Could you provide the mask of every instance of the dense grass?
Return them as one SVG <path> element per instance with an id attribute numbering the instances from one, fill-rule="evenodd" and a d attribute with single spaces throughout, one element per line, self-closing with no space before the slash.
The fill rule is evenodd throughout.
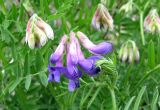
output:
<path id="1" fill-rule="evenodd" d="M 106 6 L 113 18 L 114 22 L 114 31 L 108 31 L 107 30 L 99 31 L 95 30 L 91 25 L 91 21 L 98 4 L 100 0 L 22 0 L 16 3 L 15 0 L 0 0 L 0 76 L 0 109 L 9 110 L 60 110 L 58 109 L 67 110 L 75 110 L 79 109 L 84 110 L 88 109 L 91 110 L 160 110 L 159 88 L 160 80 L 160 38 L 159 33 L 148 33 L 143 28 L 143 22 L 145 17 L 152 8 L 156 8 L 160 15 L 160 4 L 159 0 L 133 0 L 134 3 L 131 12 L 120 12 L 120 7 L 125 4 L 128 0 L 106 0 Z M 69 92 L 67 86 L 68 81 L 63 76 L 61 79 L 61 83 L 48 83 L 47 79 L 48 73 L 47 67 L 48 65 L 50 55 L 55 49 L 59 43 L 61 37 L 64 33 L 69 34 L 71 30 L 75 32 L 80 31 L 85 33 L 95 44 L 105 40 L 113 43 L 114 47 L 113 52 L 105 56 L 108 62 L 97 62 L 97 65 L 100 65 L 103 71 L 97 76 L 91 77 L 84 74 L 80 81 L 81 83 L 80 87 L 73 92 Z M 26 25 L 32 11 L 37 14 L 44 20 L 50 24 L 54 31 L 55 36 L 55 40 L 49 40 L 45 46 L 41 48 L 31 50 L 24 41 L 26 30 Z M 140 58 L 139 62 L 133 63 L 123 62 L 118 58 L 121 45 L 130 40 L 135 41 L 140 53 Z M 62 21 L 60 26 L 55 23 L 59 19 Z M 83 50 L 86 56 L 90 55 L 84 48 Z M 143 36 L 145 40 L 145 46 L 144 43 Z"/>

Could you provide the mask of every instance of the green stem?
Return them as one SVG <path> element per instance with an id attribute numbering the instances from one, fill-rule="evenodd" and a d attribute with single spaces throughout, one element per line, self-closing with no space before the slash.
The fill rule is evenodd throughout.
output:
<path id="1" fill-rule="evenodd" d="M 116 99 L 114 89 L 109 88 L 111 89 L 109 89 L 111 94 L 112 99 L 112 103 L 113 109 L 111 110 L 117 110 L 116 101 Z"/>
<path id="2" fill-rule="evenodd" d="M 142 44 L 145 45 L 144 30 L 143 27 L 143 11 L 140 11 L 140 30 L 141 34 Z"/>

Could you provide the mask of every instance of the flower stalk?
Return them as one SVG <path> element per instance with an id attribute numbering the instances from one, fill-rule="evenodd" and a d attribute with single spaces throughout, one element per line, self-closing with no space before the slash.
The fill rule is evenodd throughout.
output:
<path id="1" fill-rule="evenodd" d="M 143 26 L 143 11 L 140 11 L 140 30 L 142 43 L 144 46 L 145 44 L 144 31 Z"/>
<path id="2" fill-rule="evenodd" d="M 110 90 L 112 101 L 112 110 L 117 110 L 117 107 L 115 94 L 114 89 L 110 89 L 112 88 L 108 89 Z"/>

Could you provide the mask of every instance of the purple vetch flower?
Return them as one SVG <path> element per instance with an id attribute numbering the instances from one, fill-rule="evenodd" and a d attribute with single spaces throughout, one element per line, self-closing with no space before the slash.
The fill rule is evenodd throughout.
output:
<path id="1" fill-rule="evenodd" d="M 92 56 L 86 59 L 85 59 L 79 61 L 79 65 L 87 74 L 93 76 L 91 75 L 95 75 L 98 74 L 100 72 L 100 68 L 99 67 L 95 67 L 95 65 L 96 61 L 102 59 L 100 58 L 104 58 L 101 56 Z"/>
<path id="2" fill-rule="evenodd" d="M 48 77 L 48 81 L 51 82 L 51 81 L 60 82 L 60 77 L 62 74 L 69 80 L 68 87 L 69 91 L 73 91 L 80 86 L 79 78 L 83 77 L 82 76 L 82 74 L 81 70 L 91 76 L 98 74 L 100 72 L 100 68 L 95 66 L 96 61 L 101 59 L 103 57 L 99 55 L 106 54 L 111 51 L 112 51 L 112 44 L 107 42 L 104 42 L 97 45 L 93 44 L 83 33 L 79 32 L 77 34 L 79 38 L 82 43 L 82 45 L 86 48 L 92 53 L 97 54 L 94 56 L 87 58 L 86 59 L 81 50 L 81 47 L 79 41 L 76 37 L 74 32 L 70 32 L 70 37 L 67 37 L 65 34 L 62 38 L 59 45 L 56 49 L 54 53 L 51 55 L 50 59 L 50 63 L 56 66 L 51 66 L 49 63 L 48 69 L 50 73 Z M 62 65 L 62 60 L 64 51 L 65 53 L 66 51 L 66 57 L 67 57 L 65 62 L 66 62 L 65 66 Z"/>
<path id="3" fill-rule="evenodd" d="M 90 75 L 94 75 L 98 73 L 100 70 L 100 68 L 96 67 L 95 68 L 95 63 L 96 61 L 101 59 L 103 57 L 101 56 L 92 56 L 86 59 L 85 58 L 81 50 L 81 48 L 77 38 L 75 38 L 75 40 L 77 47 L 78 57 L 79 61 L 78 59 L 78 64 L 86 73 Z"/>
<path id="4" fill-rule="evenodd" d="M 80 84 L 79 80 L 69 80 L 68 88 L 70 92 L 71 90 L 71 92 L 75 90 L 76 87 L 77 89 L 80 85 Z"/>
<path id="5" fill-rule="evenodd" d="M 83 33 L 79 31 L 78 33 L 77 31 L 77 35 L 83 46 L 88 49 L 91 53 L 98 55 L 106 54 L 112 51 L 113 49 L 113 47 L 111 43 L 107 42 L 103 42 L 96 45 L 88 39 L 88 37 Z"/>
<path id="6" fill-rule="evenodd" d="M 76 33 L 72 32 L 70 34 L 70 39 L 69 50 L 68 50 L 70 54 L 72 62 L 72 63 L 77 64 L 78 62 L 78 57 L 77 44 L 76 46 L 77 39 L 76 41 L 77 37 L 76 39 L 75 34 Z"/>
<path id="7" fill-rule="evenodd" d="M 26 41 L 31 49 L 34 49 L 36 47 L 40 47 L 45 45 L 48 40 L 48 38 L 53 40 L 54 38 L 54 34 L 52 29 L 50 25 L 45 22 L 39 17 L 38 18 L 37 14 L 33 14 L 35 15 L 32 15 L 27 24 L 26 33 L 25 41 Z"/>
<path id="8" fill-rule="evenodd" d="M 69 49 L 70 51 L 70 45 L 68 42 L 67 47 L 67 51 L 68 49 L 67 54 L 67 68 L 68 72 L 71 77 L 71 79 L 77 79 L 81 77 L 82 75 L 81 71 L 77 68 L 77 64 L 74 63 L 71 57 L 71 55 Z M 69 52 L 68 53 L 68 51 L 69 51 Z"/>
<path id="9" fill-rule="evenodd" d="M 50 82 L 55 81 L 56 82 L 60 82 L 60 76 L 62 71 L 59 71 L 61 70 L 57 68 L 53 69 L 52 68 L 49 64 L 48 69 L 50 73 L 48 77 L 48 81 Z M 63 68 L 62 62 L 61 59 L 57 62 L 56 63 L 55 67 Z"/>
<path id="10" fill-rule="evenodd" d="M 51 54 L 50 60 L 52 64 L 53 64 L 59 60 L 62 56 L 64 51 L 67 39 L 67 37 L 68 36 L 64 35 L 61 40 L 59 44 L 54 53 Z"/>

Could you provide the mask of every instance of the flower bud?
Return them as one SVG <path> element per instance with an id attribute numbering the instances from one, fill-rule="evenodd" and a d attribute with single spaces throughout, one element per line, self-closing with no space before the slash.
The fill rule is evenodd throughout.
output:
<path id="1" fill-rule="evenodd" d="M 144 21 L 144 27 L 146 30 L 147 31 L 152 33 L 156 32 L 160 33 L 160 19 L 156 9 L 152 9 L 146 17 Z"/>
<path id="2" fill-rule="evenodd" d="M 128 49 L 126 45 L 123 50 L 122 61 L 123 62 L 125 62 L 127 60 L 128 56 Z"/>
<path id="3" fill-rule="evenodd" d="M 140 56 L 139 51 L 136 47 L 135 59 L 138 63 L 139 62 Z"/>
<path id="4" fill-rule="evenodd" d="M 30 34 L 28 41 L 28 44 L 31 49 L 34 49 L 35 45 L 35 39 L 34 34 Z"/>
<path id="5" fill-rule="evenodd" d="M 36 25 L 43 30 L 48 38 L 53 40 L 54 38 L 54 34 L 52 29 L 50 25 L 49 25 L 45 22 L 39 17 L 38 18 Z"/>
<path id="6" fill-rule="evenodd" d="M 39 28 L 36 26 L 35 25 L 34 32 L 35 36 L 37 40 L 38 42 L 39 40 L 40 45 L 43 46 L 45 45 L 47 41 L 47 37 L 45 33 L 43 32 L 45 31 L 43 31 Z"/>
<path id="7" fill-rule="evenodd" d="M 106 30 L 109 29 L 113 30 L 113 26 L 114 28 L 113 24 L 113 20 L 106 7 L 102 4 L 98 4 L 98 6 L 94 15 L 92 19 L 92 26 L 96 29 L 100 30 L 102 28 Z"/>
<path id="8" fill-rule="evenodd" d="M 40 47 L 45 45 L 48 39 L 49 37 L 49 39 L 53 39 L 54 37 L 53 31 L 52 28 L 39 17 L 35 14 L 29 19 L 29 20 L 27 24 L 26 35 L 25 41 L 26 41 L 31 49 L 34 49 L 36 47 Z"/>
<path id="9" fill-rule="evenodd" d="M 133 0 L 131 0 L 126 3 L 127 4 L 122 5 L 121 9 L 120 7 L 120 12 L 123 11 L 126 13 L 128 13 L 132 12 L 133 4 Z"/>
<path id="10" fill-rule="evenodd" d="M 119 52 L 119 58 L 123 61 L 121 62 L 126 62 L 128 60 L 129 63 L 133 63 L 134 61 L 138 62 L 140 58 L 139 52 L 137 47 L 134 41 L 128 40 L 130 41 L 125 42 L 121 47 L 120 51 Z"/>
<path id="11" fill-rule="evenodd" d="M 133 63 L 134 61 L 134 53 L 133 48 L 129 48 L 128 51 L 128 56 L 129 54 L 128 58 L 129 56 L 128 61 L 129 63 Z"/>

